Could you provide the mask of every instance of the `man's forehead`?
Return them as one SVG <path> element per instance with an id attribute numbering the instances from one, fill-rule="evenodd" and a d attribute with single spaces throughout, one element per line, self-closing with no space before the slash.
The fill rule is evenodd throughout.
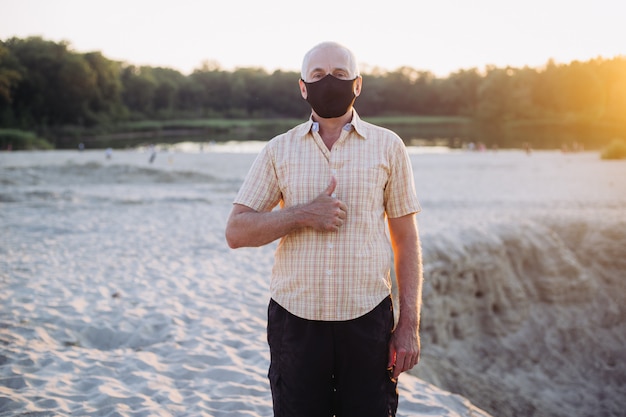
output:
<path id="1" fill-rule="evenodd" d="M 339 71 L 349 72 L 349 68 L 346 66 L 317 66 L 313 67 L 309 67 L 308 73 L 324 72 L 328 72 L 327 71 L 331 73 Z"/>
<path id="2" fill-rule="evenodd" d="M 307 73 L 315 72 L 319 70 L 328 71 L 326 70 L 333 71 L 338 70 L 349 71 L 350 63 L 350 57 L 346 50 L 336 48 L 321 48 L 312 52 L 309 58 L 307 68 Z"/>

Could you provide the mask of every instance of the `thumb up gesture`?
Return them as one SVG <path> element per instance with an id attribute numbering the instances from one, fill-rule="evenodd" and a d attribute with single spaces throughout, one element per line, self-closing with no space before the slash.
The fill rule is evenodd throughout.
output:
<path id="1" fill-rule="evenodd" d="M 304 207 L 304 212 L 310 226 L 319 231 L 336 232 L 344 225 L 347 216 L 346 212 L 347 208 L 343 202 L 335 197 L 335 190 L 337 186 L 337 180 L 333 175 L 326 189 L 313 200 Z"/>

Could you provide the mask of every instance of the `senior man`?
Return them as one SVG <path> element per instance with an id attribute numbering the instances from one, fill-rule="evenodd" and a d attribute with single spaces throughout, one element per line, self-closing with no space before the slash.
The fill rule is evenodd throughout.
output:
<path id="1" fill-rule="evenodd" d="M 394 132 L 362 121 L 353 106 L 362 89 L 363 83 L 354 54 L 344 46 L 333 42 L 325 42 L 314 47 L 304 56 L 299 84 L 302 97 L 311 105 L 312 113 L 308 121 L 272 139 L 258 155 L 235 200 L 226 228 L 226 239 L 231 248 L 261 246 L 279 239 L 271 278 L 267 336 L 271 359 L 269 374 L 275 417 L 372 417 L 395 416 L 398 404 L 397 377 L 418 364 L 420 351 L 419 329 L 422 281 L 421 249 L 415 214 L 420 211 L 411 164 L 402 140 Z M 399 317 L 394 329 L 390 272 L 393 258 L 398 287 Z"/>

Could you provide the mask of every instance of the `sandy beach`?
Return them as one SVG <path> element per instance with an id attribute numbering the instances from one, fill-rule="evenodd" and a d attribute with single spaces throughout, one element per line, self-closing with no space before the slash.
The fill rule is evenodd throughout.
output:
<path id="1" fill-rule="evenodd" d="M 147 149 L 115 150 L 108 160 L 103 150 L 0 153 L 0 416 L 272 416 L 271 397 L 266 376 L 269 358 L 265 335 L 268 287 L 275 243 L 262 248 L 230 250 L 224 240 L 224 228 L 232 200 L 262 143 L 201 146 L 188 143 L 160 150 L 152 163 Z M 451 152 L 441 149 L 410 148 L 422 211 L 418 217 L 424 251 L 425 277 L 421 364 L 400 380 L 400 417 L 443 416 L 623 416 L 626 408 L 626 274 L 626 161 L 601 161 L 597 153 L 563 154 L 559 152 Z"/>

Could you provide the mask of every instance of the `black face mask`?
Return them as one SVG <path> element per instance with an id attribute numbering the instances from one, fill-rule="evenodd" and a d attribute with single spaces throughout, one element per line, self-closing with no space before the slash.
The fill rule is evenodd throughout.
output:
<path id="1" fill-rule="evenodd" d="M 317 115 L 323 118 L 336 118 L 344 115 L 353 104 L 356 98 L 354 91 L 354 86 L 357 79 L 349 80 L 342 80 L 329 74 L 317 81 L 309 83 L 303 81 L 306 86 L 307 94 L 306 100 L 311 106 Z"/>

